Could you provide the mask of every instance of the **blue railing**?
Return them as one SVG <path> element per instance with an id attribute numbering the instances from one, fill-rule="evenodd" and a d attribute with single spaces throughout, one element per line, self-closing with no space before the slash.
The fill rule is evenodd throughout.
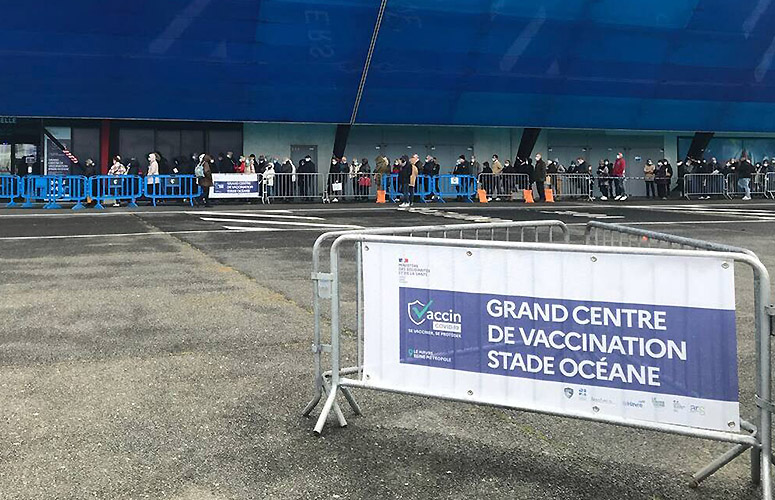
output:
<path id="1" fill-rule="evenodd" d="M 191 206 L 194 206 L 194 199 L 202 196 L 202 189 L 198 184 L 195 175 L 154 175 L 145 177 L 144 193 L 145 197 L 152 200 L 153 207 L 157 205 L 157 200 L 174 199 L 188 200 Z"/>
<path id="2" fill-rule="evenodd" d="M 386 193 L 386 197 L 395 202 L 402 197 L 402 185 L 398 174 L 382 175 L 382 186 Z M 415 184 L 415 199 L 419 201 L 427 202 L 427 197 L 434 193 L 434 182 L 435 178 L 425 175 L 418 175 Z"/>
<path id="3" fill-rule="evenodd" d="M 22 194 L 22 184 L 21 180 L 18 176 L 8 175 L 0 175 L 0 199 L 8 199 L 7 207 L 11 207 L 16 206 L 16 198 L 19 198 Z"/>
<path id="4" fill-rule="evenodd" d="M 118 175 L 114 176 L 106 175 L 91 177 L 91 196 L 96 202 L 95 209 L 104 209 L 104 203 L 111 201 L 118 203 L 122 201 L 127 201 L 129 207 L 137 207 L 136 201 L 143 195 L 142 177 L 131 175 Z"/>
<path id="5" fill-rule="evenodd" d="M 59 202 L 70 202 L 75 203 L 72 210 L 84 209 L 84 203 L 89 195 L 90 191 L 87 178 L 83 176 L 61 176 L 57 175 L 35 176 L 30 175 L 23 178 L 23 196 L 25 200 L 22 208 L 32 208 L 35 202 L 44 202 L 44 209 L 61 209 Z"/>
<path id="6" fill-rule="evenodd" d="M 440 175 L 434 179 L 434 193 L 440 202 L 446 202 L 445 198 L 454 198 L 469 202 L 473 202 L 472 198 L 475 197 L 477 190 L 477 183 L 475 177 L 468 175 Z"/>

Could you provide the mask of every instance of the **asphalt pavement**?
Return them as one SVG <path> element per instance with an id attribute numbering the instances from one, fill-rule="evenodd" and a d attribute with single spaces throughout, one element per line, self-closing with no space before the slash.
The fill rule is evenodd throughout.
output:
<path id="1" fill-rule="evenodd" d="M 625 224 L 751 248 L 770 269 L 775 269 L 775 202 L 647 203 L 634 200 L 626 203 L 498 204 L 429 204 L 402 211 L 391 205 L 219 205 L 203 210 L 180 205 L 135 209 L 119 208 L 102 211 L 0 210 L 0 240 L 3 331 L 0 354 L 0 499 L 150 498 L 189 499 L 466 498 L 573 499 L 758 499 L 749 481 L 747 453 L 694 490 L 686 486 L 689 475 L 727 449 L 727 445 L 657 433 L 520 412 L 372 392 L 357 393 L 365 416 L 347 415 L 350 426 L 338 429 L 331 418 L 322 438 L 312 435 L 313 420 L 299 415 L 312 394 L 310 250 L 316 237 L 327 230 L 515 220 L 559 219 L 568 224 L 578 242 L 588 220 Z M 737 272 L 741 413 L 753 413 L 753 364 L 750 272 Z M 352 287 L 345 290 L 344 308 L 352 328 Z M 351 359 L 355 352 L 347 346 L 343 356 Z"/>

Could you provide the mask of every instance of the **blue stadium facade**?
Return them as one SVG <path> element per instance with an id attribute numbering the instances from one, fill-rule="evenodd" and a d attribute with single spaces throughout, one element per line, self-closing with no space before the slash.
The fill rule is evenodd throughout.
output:
<path id="1" fill-rule="evenodd" d="M 317 145 L 322 156 L 331 154 L 337 124 L 354 124 L 348 150 L 400 147 L 420 147 L 482 152 L 514 155 L 522 127 L 544 128 L 537 149 L 609 149 L 644 143 L 666 155 L 680 155 L 680 145 L 699 131 L 715 132 L 743 147 L 768 149 L 775 92 L 775 5 L 757 0 L 655 0 L 648 2 L 604 0 L 175 0 L 133 2 L 74 0 L 45 3 L 13 2 L 6 5 L 0 45 L 6 70 L 0 73 L 0 144 L 0 167 L 5 153 L 18 157 L 18 150 L 36 145 L 39 168 L 45 169 L 42 127 L 83 155 L 105 158 L 126 149 L 171 148 L 171 154 L 189 154 L 196 148 L 227 148 L 288 156 L 292 144 Z M 582 133 L 557 129 L 595 130 Z"/>

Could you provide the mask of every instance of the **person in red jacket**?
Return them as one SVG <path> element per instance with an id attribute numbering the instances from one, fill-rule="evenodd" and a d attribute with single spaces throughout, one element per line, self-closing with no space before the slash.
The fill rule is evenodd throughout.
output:
<path id="1" fill-rule="evenodd" d="M 627 199 L 627 196 L 625 192 L 624 184 L 626 167 L 626 163 L 622 153 L 618 151 L 613 169 L 613 172 L 616 196 L 615 195 L 615 200 L 623 201 Z"/>

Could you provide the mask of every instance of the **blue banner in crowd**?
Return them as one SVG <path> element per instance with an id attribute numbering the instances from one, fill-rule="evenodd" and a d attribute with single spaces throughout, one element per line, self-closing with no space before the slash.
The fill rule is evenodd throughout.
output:
<path id="1" fill-rule="evenodd" d="M 737 401 L 738 391 L 735 312 L 731 310 L 668 306 L 549 299 L 400 287 L 400 363 L 495 375 L 646 392 L 724 401 Z"/>

